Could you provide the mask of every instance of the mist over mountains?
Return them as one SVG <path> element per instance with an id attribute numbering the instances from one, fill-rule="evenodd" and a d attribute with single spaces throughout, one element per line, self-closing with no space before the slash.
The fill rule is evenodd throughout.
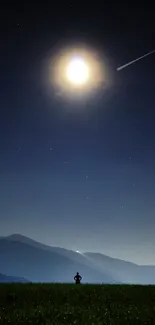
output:
<path id="1" fill-rule="evenodd" d="M 148 284 L 155 284 L 155 266 L 140 266 L 133 263 L 109 257 L 104 254 L 87 252 L 83 254 L 78 253 L 74 251 L 58 247 L 54 247 L 48 246 L 21 235 L 16 234 L 6 237 L 0 237 L 0 271 L 1 275 L 12 276 L 12 282 L 22 282 L 22 279 L 32 282 L 74 282 L 73 277 L 78 270 L 82 276 L 82 283 L 111 283 Z M 4 282 L 0 277 L 0 282 Z"/>
<path id="2" fill-rule="evenodd" d="M 0 283 L 25 283 L 29 282 L 27 280 L 23 278 L 10 276 L 6 276 L 5 274 L 1 274 L 0 272 Z"/>

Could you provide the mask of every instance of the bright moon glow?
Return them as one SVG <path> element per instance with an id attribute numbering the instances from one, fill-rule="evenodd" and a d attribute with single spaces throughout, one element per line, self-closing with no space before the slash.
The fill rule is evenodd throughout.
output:
<path id="1" fill-rule="evenodd" d="M 85 95 L 89 94 L 94 93 L 94 91 L 106 85 L 107 85 L 107 75 L 105 67 L 101 59 L 96 52 L 91 49 L 87 48 L 73 47 L 72 48 L 68 47 L 68 48 L 60 50 L 56 56 L 51 60 L 49 73 L 50 81 L 56 86 L 57 92 L 61 94 L 61 96 L 74 97 L 80 98 Z"/>
<path id="2" fill-rule="evenodd" d="M 83 59 L 79 58 L 74 58 L 76 59 L 71 59 L 70 63 L 68 64 L 67 71 L 67 77 L 70 82 L 76 85 L 81 85 L 87 83 L 89 80 L 89 68 L 88 66 Z"/>

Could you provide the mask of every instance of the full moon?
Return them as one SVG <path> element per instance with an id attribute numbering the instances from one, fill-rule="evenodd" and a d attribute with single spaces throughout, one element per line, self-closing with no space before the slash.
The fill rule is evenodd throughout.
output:
<path id="1" fill-rule="evenodd" d="M 56 88 L 56 92 L 62 97 L 66 97 L 78 99 L 83 98 L 83 96 L 89 96 L 95 94 L 99 89 L 103 89 L 107 83 L 107 75 L 105 67 L 103 60 L 97 51 L 87 47 L 74 46 L 64 48 L 60 51 L 58 51 L 50 62 L 49 76 L 50 80 Z"/>
<path id="2" fill-rule="evenodd" d="M 78 86 L 85 84 L 89 81 L 89 68 L 86 62 L 81 58 L 75 58 L 71 59 L 67 67 L 66 75 L 69 81 L 73 84 Z"/>

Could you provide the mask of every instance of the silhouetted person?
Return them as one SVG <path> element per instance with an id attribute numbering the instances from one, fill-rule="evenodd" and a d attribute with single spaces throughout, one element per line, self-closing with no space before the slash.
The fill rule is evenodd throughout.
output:
<path id="1" fill-rule="evenodd" d="M 82 278 L 79 274 L 78 272 L 77 272 L 74 278 L 76 284 L 80 284 L 80 282 L 82 279 Z"/>

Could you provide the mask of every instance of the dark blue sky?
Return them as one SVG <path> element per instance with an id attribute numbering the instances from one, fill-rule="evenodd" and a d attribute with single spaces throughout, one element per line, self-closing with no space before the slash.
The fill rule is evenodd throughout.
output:
<path id="1" fill-rule="evenodd" d="M 119 72 L 115 71 L 117 67 L 155 48 L 155 26 L 152 10 L 146 6 L 136 10 L 130 7 L 107 6 L 87 8 L 87 12 L 78 5 L 67 5 L 63 8 L 54 9 L 50 3 L 43 6 L 24 5 L 2 8 L 0 28 L 1 43 L 0 60 L 0 235 L 20 233 L 51 245 L 84 251 L 99 251 L 108 255 L 144 264 L 148 263 L 155 264 L 155 241 L 154 237 L 155 223 L 155 62 L 155 54 Z M 111 85 L 91 100 L 71 101 L 56 96 L 54 88 L 46 87 L 47 60 L 53 55 L 57 55 L 57 49 L 79 41 L 103 54 L 111 79 Z"/>

